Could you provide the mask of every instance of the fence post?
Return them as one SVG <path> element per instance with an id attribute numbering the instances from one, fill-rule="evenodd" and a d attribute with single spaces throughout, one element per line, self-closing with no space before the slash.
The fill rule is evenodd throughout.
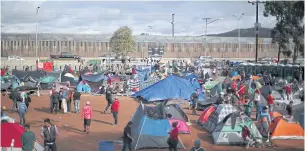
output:
<path id="1" fill-rule="evenodd" d="M 24 66 L 22 66 L 23 72 L 24 70 Z"/>
<path id="2" fill-rule="evenodd" d="M 30 66 L 30 70 L 32 71 L 32 66 Z"/>
<path id="3" fill-rule="evenodd" d="M 17 66 L 15 66 L 15 70 L 17 70 Z"/>
<path id="4" fill-rule="evenodd" d="M 60 72 L 61 70 L 61 65 L 60 67 Z"/>

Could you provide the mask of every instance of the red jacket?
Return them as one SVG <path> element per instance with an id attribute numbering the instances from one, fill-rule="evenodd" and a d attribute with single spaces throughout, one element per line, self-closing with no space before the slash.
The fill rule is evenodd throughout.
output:
<path id="1" fill-rule="evenodd" d="M 239 92 L 238 92 L 240 96 L 244 95 L 246 90 L 245 86 L 244 85 L 240 85 L 239 88 Z"/>
<path id="2" fill-rule="evenodd" d="M 118 112 L 119 110 L 119 100 L 115 100 L 112 105 L 111 107 L 111 111 L 114 112 Z"/>

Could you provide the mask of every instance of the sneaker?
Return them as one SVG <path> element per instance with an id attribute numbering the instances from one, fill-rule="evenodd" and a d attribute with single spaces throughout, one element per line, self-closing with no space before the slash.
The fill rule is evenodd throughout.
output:
<path id="1" fill-rule="evenodd" d="M 268 143 L 269 141 L 269 139 L 264 142 Z"/>

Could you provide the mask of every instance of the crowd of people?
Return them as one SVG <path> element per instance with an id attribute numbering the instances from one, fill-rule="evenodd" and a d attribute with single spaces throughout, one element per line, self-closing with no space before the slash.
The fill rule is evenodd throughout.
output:
<path id="1" fill-rule="evenodd" d="M 231 104 L 242 113 L 240 114 L 252 118 L 254 106 L 256 109 L 255 117 L 260 131 L 266 139 L 265 140 L 267 143 L 270 139 L 270 133 L 269 126 L 272 120 L 269 113 L 274 111 L 274 98 L 270 90 L 268 96 L 266 105 L 261 100 L 261 94 L 260 90 L 256 84 L 252 84 L 246 91 L 244 80 L 245 76 L 241 75 L 242 79 L 234 80 L 223 88 L 227 89 L 225 93 L 221 91 L 217 100 L 216 104 Z M 91 103 L 87 101 L 81 111 L 80 106 L 82 102 L 81 97 L 81 93 L 71 89 L 63 89 L 57 90 L 54 86 L 50 91 L 50 114 L 57 114 L 59 111 L 65 114 L 73 112 L 72 103 L 74 104 L 74 111 L 75 115 L 80 113 L 84 121 L 83 125 L 84 133 L 89 134 L 90 132 L 91 119 L 93 118 Z M 21 138 L 23 146 L 22 149 L 25 151 L 29 151 L 33 149 L 33 144 L 36 139 L 35 134 L 30 131 L 30 125 L 26 123 L 26 112 L 28 112 L 29 105 L 31 101 L 29 96 L 25 93 L 21 93 L 18 98 L 18 92 L 13 91 L 10 98 L 13 100 L 12 110 L 18 112 L 20 119 L 20 125 L 24 125 L 25 131 Z M 110 109 L 114 120 L 113 125 L 118 125 L 119 122 L 118 117 L 120 105 L 120 102 L 116 96 L 117 90 L 113 84 L 107 85 L 105 94 L 107 103 L 107 105 L 101 113 L 106 115 L 110 107 Z M 58 132 L 57 126 L 51 123 L 50 119 L 45 119 L 40 135 L 43 139 L 45 148 L 50 151 L 57 151 L 56 143 L 56 139 Z M 132 150 L 132 143 L 134 140 L 131 134 L 131 129 L 134 124 L 130 121 L 124 129 L 123 140 L 123 151 Z M 169 138 L 167 142 L 169 146 L 169 151 L 177 151 L 178 139 L 178 132 L 177 123 L 173 122 L 172 125 L 172 130 L 168 132 L 169 134 Z M 291 119 L 293 111 L 292 109 L 293 101 L 291 85 L 287 83 L 285 87 L 284 87 L 287 98 L 290 102 L 286 107 L 287 114 Z M 200 89 L 196 89 L 190 98 L 190 107 L 193 115 L 197 115 L 196 110 L 196 102 L 198 102 L 199 94 Z M 244 126 L 242 129 L 242 136 L 249 147 L 254 142 L 254 138 L 252 138 L 248 127 Z M 200 140 L 196 140 L 191 151 L 205 151 L 200 145 Z M 262 85 L 270 85 L 273 83 L 267 81 Z M 248 94 L 253 94 L 255 98 L 250 98 Z M 216 74 L 213 69 L 213 74 Z M 19 99 L 23 101 L 16 101 Z M 1 109 L 1 116 L 3 112 Z M 238 99 L 234 99 L 235 96 Z"/>

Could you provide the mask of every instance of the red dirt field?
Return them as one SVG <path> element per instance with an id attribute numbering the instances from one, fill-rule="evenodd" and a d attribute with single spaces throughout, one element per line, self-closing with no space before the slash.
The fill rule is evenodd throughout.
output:
<path id="1" fill-rule="evenodd" d="M 102 114 L 99 112 L 103 111 L 106 105 L 106 101 L 104 96 L 81 96 L 81 108 L 83 107 L 86 101 L 90 101 L 93 109 L 93 117 L 91 125 L 91 130 L 90 134 L 85 134 L 83 131 L 83 120 L 79 114 L 72 113 L 64 114 L 60 113 L 56 115 L 49 113 L 49 96 L 32 96 L 32 102 L 26 117 L 26 122 L 31 125 L 31 130 L 35 133 L 38 140 L 42 145 L 43 141 L 40 136 L 40 129 L 43 124 L 43 120 L 46 118 L 50 118 L 55 125 L 57 125 L 60 134 L 57 138 L 57 142 L 58 151 L 98 151 L 98 142 L 102 140 L 117 140 L 122 136 L 122 132 L 125 125 L 130 120 L 138 105 L 138 103 L 129 97 L 119 97 L 120 101 L 119 124 L 117 127 L 110 124 L 113 123 L 112 114 Z M 195 124 L 195 120 L 199 117 L 191 115 L 189 110 L 185 110 L 191 121 L 191 134 L 180 134 L 180 137 L 186 148 L 185 151 L 189 151 L 192 146 L 195 139 L 200 139 L 202 146 L 209 151 L 213 150 L 218 151 L 222 150 L 225 151 L 231 151 L 246 150 L 240 146 L 219 146 L 213 145 L 212 139 L 207 132 Z M 281 151 L 299 151 L 304 150 L 304 140 L 278 140 L 273 142 L 278 146 L 271 148 L 249 148 L 248 150 Z M 1 104 L 6 106 L 7 109 L 11 109 L 12 105 L 12 101 L 7 97 L 1 96 Z M 10 116 L 14 118 L 19 122 L 19 118 L 17 113 L 5 112 Z M 116 145 L 116 151 L 120 151 L 122 146 Z M 167 149 L 159 150 L 161 149 L 150 149 L 150 151 L 162 151 Z M 72 111 L 74 111 L 74 105 L 72 105 Z M 184 151 L 183 149 L 178 151 Z"/>

